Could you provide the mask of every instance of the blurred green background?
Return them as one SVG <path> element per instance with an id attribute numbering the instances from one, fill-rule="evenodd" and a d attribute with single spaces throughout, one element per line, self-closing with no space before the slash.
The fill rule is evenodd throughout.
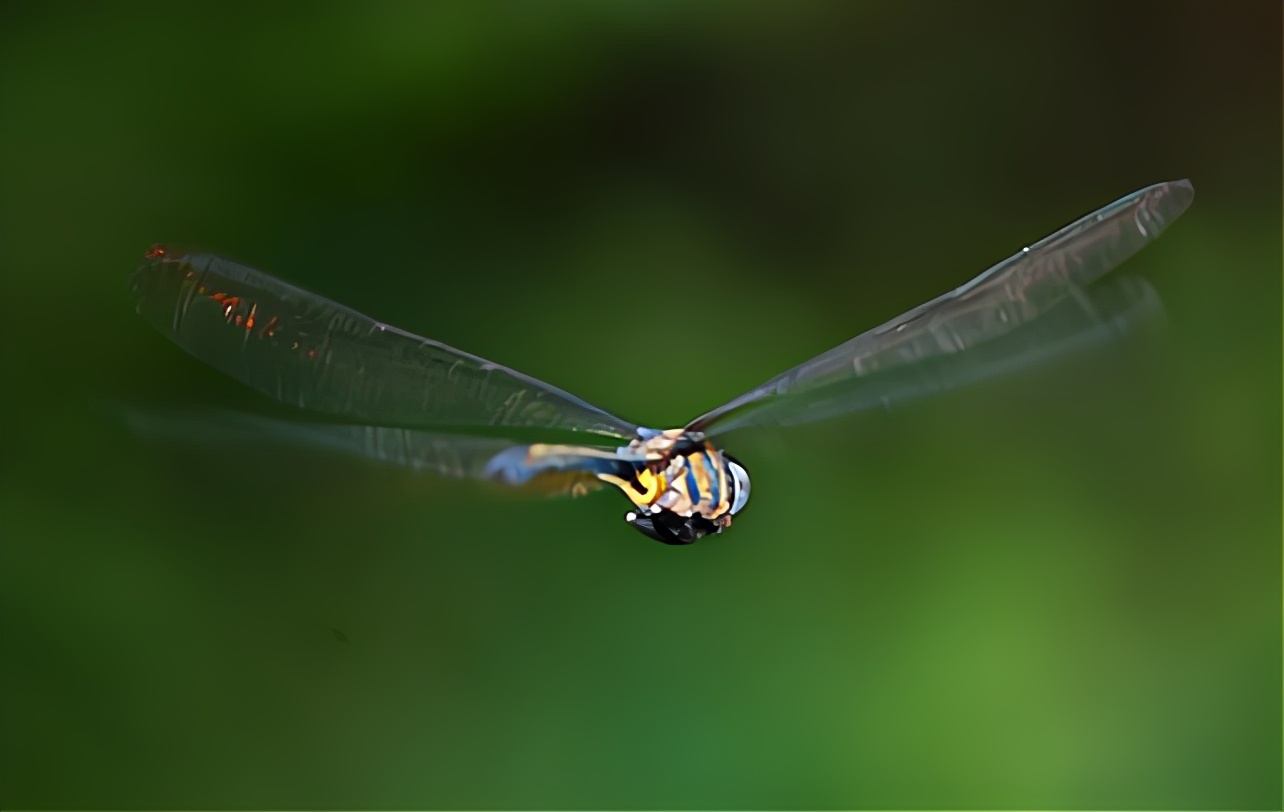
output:
<path id="1" fill-rule="evenodd" d="M 13 3 L 0 6 L 0 254 L 4 288 L 0 807 L 1280 808 L 1281 99 L 1279 3 L 620 2 L 334 3 Z M 130 397 L 258 409 L 262 400 L 182 354 L 133 315 L 126 280 L 150 242 L 179 240 L 230 255 L 391 322 L 536 375 L 643 424 L 671 426 L 970 277 L 1028 242 L 1140 186 L 1186 176 L 1198 190 L 1191 212 L 1127 266 L 1157 287 L 1169 311 L 1168 339 L 886 413 L 736 437 L 733 449 L 754 475 L 754 499 L 731 533 L 684 549 L 659 546 L 624 526 L 621 497 L 529 502 L 395 470 L 250 446 L 199 451 L 142 443 L 97 407 Z"/>

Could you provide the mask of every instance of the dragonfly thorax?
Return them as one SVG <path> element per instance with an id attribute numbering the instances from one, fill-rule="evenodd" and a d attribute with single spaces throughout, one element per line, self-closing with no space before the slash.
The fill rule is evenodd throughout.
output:
<path id="1" fill-rule="evenodd" d="M 626 521 L 651 538 L 670 544 L 686 544 L 706 535 L 718 533 L 730 525 L 732 516 L 744 507 L 749 495 L 749 476 L 741 464 L 715 447 L 700 435 L 678 429 L 664 432 L 646 432 L 629 446 L 647 461 L 635 465 L 629 477 L 601 477 L 619 487 L 637 508 L 626 514 Z"/>

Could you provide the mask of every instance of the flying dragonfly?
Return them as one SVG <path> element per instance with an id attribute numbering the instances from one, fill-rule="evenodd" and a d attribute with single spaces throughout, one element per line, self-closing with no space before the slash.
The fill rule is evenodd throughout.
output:
<path id="1" fill-rule="evenodd" d="M 1101 283 L 1101 278 L 1154 239 L 1193 202 L 1193 185 L 1184 180 L 1148 186 L 1093 212 L 995 265 L 967 283 L 786 371 L 677 428 L 664 430 L 642 427 L 529 375 L 392 326 L 248 267 L 208 253 L 183 253 L 159 244 L 150 249 L 132 281 L 137 312 L 183 350 L 260 392 L 321 419 L 287 420 L 231 413 L 204 419 L 207 438 L 269 437 L 461 478 L 483 479 L 534 492 L 578 495 L 613 486 L 631 503 L 624 519 L 647 536 L 667 544 L 686 544 L 726 529 L 749 502 L 750 478 L 745 466 L 716 442 L 730 432 L 757 426 L 802 424 L 863 410 L 887 408 L 1013 371 L 1089 345 L 1108 342 L 1162 308 L 1151 285 L 1132 277 Z M 548 442 L 518 442 L 520 433 L 539 434 Z M 181 420 L 167 427 L 179 435 L 192 430 Z"/>

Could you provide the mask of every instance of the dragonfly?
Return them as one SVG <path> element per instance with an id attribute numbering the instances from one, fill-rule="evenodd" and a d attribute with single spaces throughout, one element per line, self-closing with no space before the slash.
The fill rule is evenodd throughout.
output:
<path id="1" fill-rule="evenodd" d="M 382 322 L 245 265 L 208 253 L 187 253 L 159 243 L 148 250 L 131 283 L 138 314 L 186 352 L 276 401 L 301 410 L 296 420 L 230 413 L 206 420 L 207 437 L 268 437 L 459 478 L 486 480 L 533 493 L 581 495 L 598 489 L 619 490 L 630 504 L 624 520 L 650 538 L 668 544 L 687 544 L 727 529 L 748 504 L 752 485 L 745 465 L 721 446 L 726 434 L 753 427 L 798 425 L 871 409 L 886 409 L 1025 368 L 1084 347 L 1113 341 L 1162 309 L 1153 287 L 1137 277 L 1101 278 L 1159 236 L 1192 203 L 1194 192 L 1189 180 L 1150 185 L 1090 213 L 986 270 L 967 283 L 769 379 L 675 429 L 643 427 L 532 376 Z"/>

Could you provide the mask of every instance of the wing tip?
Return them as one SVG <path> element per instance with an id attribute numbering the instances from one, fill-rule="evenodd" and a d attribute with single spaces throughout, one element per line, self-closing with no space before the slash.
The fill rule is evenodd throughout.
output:
<path id="1" fill-rule="evenodd" d="M 1161 217 L 1165 223 L 1169 223 L 1185 212 L 1193 202 L 1195 194 L 1193 183 L 1188 179 L 1181 179 L 1174 181 L 1156 184 L 1148 189 L 1146 196 L 1150 210 Z"/>
<path id="2" fill-rule="evenodd" d="M 179 243 L 165 242 L 155 242 L 144 252 L 143 259 L 144 263 L 160 263 L 181 264 L 186 263 L 206 252 L 199 248 Z"/>

